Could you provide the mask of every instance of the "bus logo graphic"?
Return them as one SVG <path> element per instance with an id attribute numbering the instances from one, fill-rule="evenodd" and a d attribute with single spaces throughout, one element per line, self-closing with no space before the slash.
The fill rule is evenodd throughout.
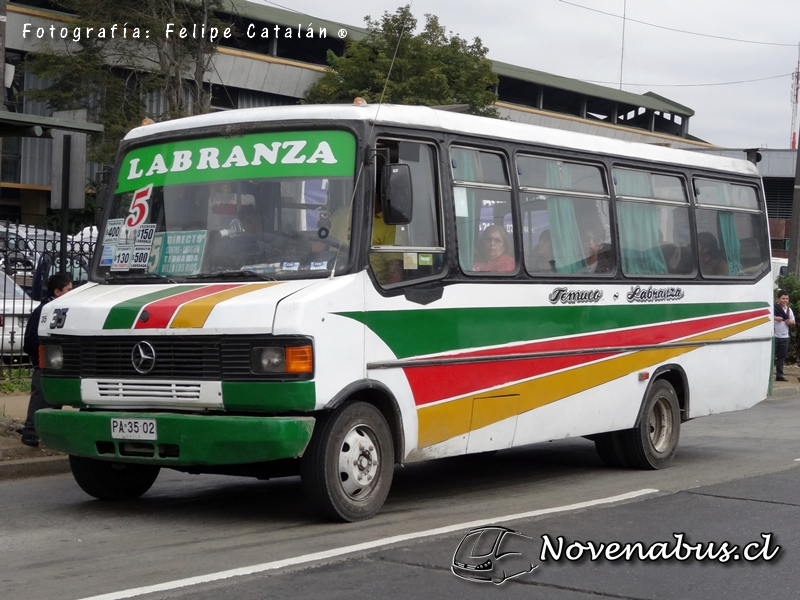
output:
<path id="1" fill-rule="evenodd" d="M 139 373 L 144 375 L 149 373 L 154 369 L 156 356 L 154 347 L 148 341 L 141 341 L 136 344 L 133 349 L 131 354 L 132 364 L 135 370 Z"/>
<path id="2" fill-rule="evenodd" d="M 479 582 L 491 582 L 498 586 L 508 580 L 533 571 L 538 567 L 527 561 L 522 550 L 526 549 L 525 541 L 531 538 L 513 530 L 498 526 L 487 526 L 469 531 L 461 541 L 453 556 L 451 570 L 457 577 L 467 580 Z"/>

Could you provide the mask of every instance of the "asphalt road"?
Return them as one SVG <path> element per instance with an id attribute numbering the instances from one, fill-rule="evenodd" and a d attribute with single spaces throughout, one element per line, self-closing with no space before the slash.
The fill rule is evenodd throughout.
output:
<path id="1" fill-rule="evenodd" d="M 800 458 L 800 397 L 767 401 L 750 410 L 699 419 L 684 425 L 679 451 L 672 468 L 655 472 L 615 470 L 602 467 L 591 442 L 581 439 L 560 441 L 482 457 L 447 459 L 399 469 L 387 504 L 374 520 L 356 524 L 330 524 L 317 521 L 306 504 L 297 478 L 264 482 L 243 479 L 163 473 L 151 491 L 140 500 L 123 505 L 88 499 L 68 475 L 0 483 L 0 598 L 77 600 L 94 596 L 211 599 L 408 597 L 484 598 L 493 593 L 515 598 L 797 598 L 800 587 L 800 482 L 796 459 Z M 685 533 L 685 541 L 707 551 L 709 542 L 736 544 L 739 555 L 748 542 L 765 543 L 761 533 L 772 534 L 765 552 L 772 560 L 655 560 L 541 560 L 542 536 L 589 543 L 663 542 L 674 548 L 678 531 Z M 522 549 L 536 570 L 498 585 L 460 580 L 448 570 L 457 546 L 469 528 L 495 522 L 531 537 Z M 654 490 L 627 501 L 511 519 L 502 517 L 562 507 L 643 490 Z M 169 582 L 195 577 L 197 585 L 175 588 Z M 136 596 L 156 584 L 166 584 L 164 591 Z M 212 574 L 243 569 L 217 581 Z"/>

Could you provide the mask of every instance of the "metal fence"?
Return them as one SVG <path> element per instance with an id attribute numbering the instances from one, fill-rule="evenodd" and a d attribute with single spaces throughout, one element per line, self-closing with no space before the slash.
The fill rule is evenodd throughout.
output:
<path id="1" fill-rule="evenodd" d="M 55 273 L 64 272 L 71 277 L 76 287 L 86 282 L 97 239 L 97 228 L 88 228 L 75 235 L 68 236 L 62 241 L 60 232 L 19 224 L 9 223 L 0 221 L 0 290 L 2 294 L 2 309 L 0 313 L 0 357 L 2 361 L 0 383 L 0 391 L 14 388 L 20 381 L 30 377 L 30 360 L 23 350 L 24 331 L 31 313 L 47 295 L 47 279 Z M 62 254 L 65 258 L 62 270 Z"/>

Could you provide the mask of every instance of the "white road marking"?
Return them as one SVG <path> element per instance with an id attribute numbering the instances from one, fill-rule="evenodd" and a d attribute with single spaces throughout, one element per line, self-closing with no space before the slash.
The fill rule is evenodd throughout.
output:
<path id="1" fill-rule="evenodd" d="M 456 524 L 424 531 L 409 533 L 305 555 L 234 569 L 147 586 L 84 598 L 80 600 L 118 600 L 200 584 L 288 567 L 373 549 L 415 539 L 436 536 L 496 523 L 535 517 L 550 514 L 565 512 L 633 499 L 642 496 L 657 493 L 658 489 L 642 489 L 619 495 L 578 503 Z"/>

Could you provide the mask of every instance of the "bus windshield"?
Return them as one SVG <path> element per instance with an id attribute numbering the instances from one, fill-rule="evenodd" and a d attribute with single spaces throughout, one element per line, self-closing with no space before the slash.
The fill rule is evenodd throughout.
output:
<path id="1" fill-rule="evenodd" d="M 347 269 L 349 254 L 348 240 L 339 240 L 331 235 L 332 222 L 349 224 L 353 192 L 354 140 L 350 134 L 340 131 L 313 131 L 180 141 L 137 148 L 124 157 L 102 240 L 102 254 L 95 271 L 99 279 L 119 280 L 148 278 L 190 279 L 256 275 L 270 279 L 324 276 Z"/>

